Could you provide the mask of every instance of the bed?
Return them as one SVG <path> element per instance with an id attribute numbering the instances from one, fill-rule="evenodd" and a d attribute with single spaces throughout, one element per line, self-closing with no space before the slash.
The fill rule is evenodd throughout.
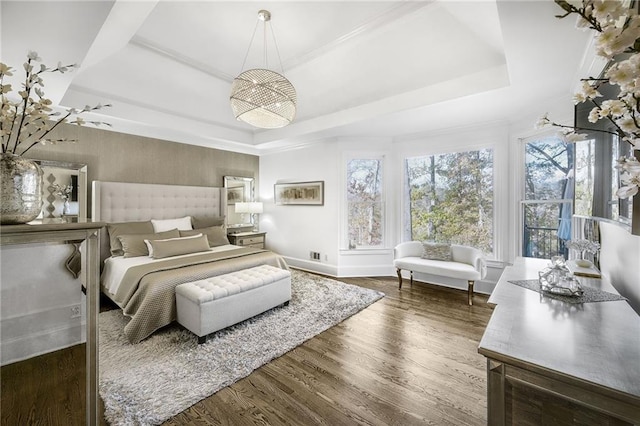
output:
<path id="1" fill-rule="evenodd" d="M 102 262 L 101 283 L 102 292 L 115 302 L 129 319 L 124 331 L 130 343 L 136 343 L 148 337 L 154 332 L 176 320 L 175 287 L 180 284 L 265 264 L 288 269 L 284 259 L 271 251 L 231 245 L 226 240 L 226 233 L 220 240 L 218 227 L 223 227 L 224 215 L 226 208 L 226 188 L 93 181 L 92 212 L 94 220 L 108 223 L 107 230 L 101 232 L 101 258 Z M 152 249 L 152 255 L 164 254 L 159 259 L 137 252 L 145 249 L 141 242 L 148 235 L 143 232 L 124 233 L 118 234 L 123 229 L 147 229 L 149 221 L 158 226 L 171 227 L 176 219 L 190 217 L 194 230 L 177 231 L 173 229 L 157 232 L 153 235 L 168 235 L 172 237 L 146 244 L 146 250 Z M 208 241 L 216 240 L 216 244 L 174 255 L 172 251 L 159 244 L 174 244 L 173 234 L 179 235 L 180 244 L 196 245 L 187 241 L 186 235 L 199 242 L 203 233 L 209 235 Z M 118 249 L 113 238 L 116 234 L 121 245 Z M 205 224 L 209 226 L 199 228 L 197 224 Z"/>

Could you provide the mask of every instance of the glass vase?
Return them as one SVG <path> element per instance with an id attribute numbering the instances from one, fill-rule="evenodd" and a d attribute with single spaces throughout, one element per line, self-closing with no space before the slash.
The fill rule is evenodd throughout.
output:
<path id="1" fill-rule="evenodd" d="M 39 165 L 33 160 L 9 153 L 0 153 L 0 180 L 1 186 L 0 190 L 1 204 L 0 220 L 2 225 L 27 223 L 35 219 L 40 213 L 42 206 L 42 180 L 43 172 Z"/>

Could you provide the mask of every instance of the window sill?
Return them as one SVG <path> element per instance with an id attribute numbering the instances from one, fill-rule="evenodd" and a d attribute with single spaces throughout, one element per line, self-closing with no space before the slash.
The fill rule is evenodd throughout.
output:
<path id="1" fill-rule="evenodd" d="M 350 256 L 353 255 L 379 255 L 392 254 L 394 249 L 386 248 L 357 248 L 355 249 L 340 249 L 339 252 L 340 255 Z"/>

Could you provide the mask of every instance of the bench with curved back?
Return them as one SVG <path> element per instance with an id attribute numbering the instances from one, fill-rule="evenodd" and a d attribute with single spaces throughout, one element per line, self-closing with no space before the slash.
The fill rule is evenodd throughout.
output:
<path id="1" fill-rule="evenodd" d="M 399 281 L 399 288 L 402 288 L 402 280 L 401 270 L 408 270 L 410 274 L 410 283 L 413 284 L 413 273 L 417 272 L 457 279 L 467 280 L 468 286 L 468 304 L 473 305 L 473 289 L 475 281 L 483 279 L 487 272 L 485 257 L 481 251 L 473 247 L 452 244 L 450 254 L 452 260 L 442 260 L 430 259 L 423 257 L 424 251 L 423 243 L 419 241 L 410 241 L 398 244 L 394 250 L 394 265 L 396 269 Z"/>

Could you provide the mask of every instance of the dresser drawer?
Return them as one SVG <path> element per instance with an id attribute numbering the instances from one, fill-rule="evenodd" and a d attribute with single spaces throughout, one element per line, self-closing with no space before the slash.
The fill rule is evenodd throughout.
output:
<path id="1" fill-rule="evenodd" d="M 237 243 L 235 244 L 245 246 L 257 244 L 263 244 L 264 242 L 264 236 L 255 236 L 253 237 L 240 237 L 236 239 Z"/>

